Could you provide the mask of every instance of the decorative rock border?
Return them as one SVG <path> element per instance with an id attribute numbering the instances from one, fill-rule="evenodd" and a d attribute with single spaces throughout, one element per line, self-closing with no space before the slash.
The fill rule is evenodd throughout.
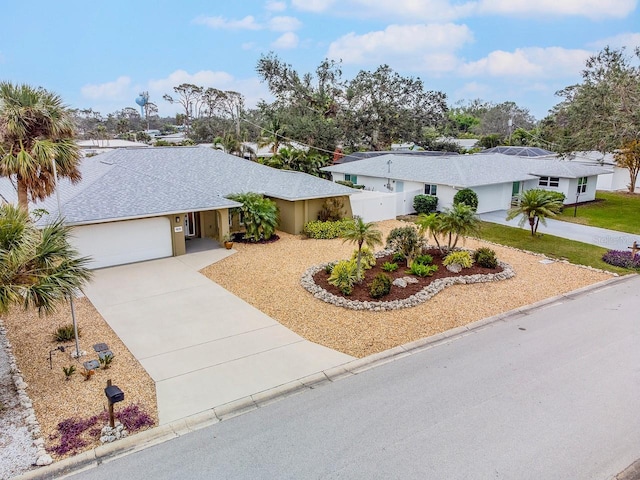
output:
<path id="1" fill-rule="evenodd" d="M 0 348 L 4 348 L 9 359 L 9 366 L 13 382 L 16 388 L 19 404 L 24 410 L 24 421 L 33 440 L 33 445 L 37 449 L 35 465 L 40 466 L 50 465 L 53 461 L 52 457 L 45 451 L 45 442 L 42 434 L 41 429 L 36 417 L 32 402 L 26 391 L 28 384 L 25 382 L 12 351 L 12 346 L 6 335 L 7 332 L 1 319 L 0 320 Z"/>
<path id="2" fill-rule="evenodd" d="M 385 311 L 414 307 L 427 301 L 448 286 L 458 284 L 469 284 L 500 281 L 515 277 L 515 272 L 509 264 L 498 261 L 498 265 L 503 268 L 502 272 L 491 274 L 477 274 L 464 276 L 448 277 L 435 280 L 420 291 L 402 300 L 388 301 L 362 301 L 352 300 L 332 294 L 314 282 L 313 276 L 327 266 L 336 262 L 329 262 L 313 266 L 306 270 L 301 278 L 301 285 L 316 298 L 334 305 L 354 310 Z M 381 257 L 387 255 L 392 252 L 386 251 L 376 252 L 375 257 Z"/>

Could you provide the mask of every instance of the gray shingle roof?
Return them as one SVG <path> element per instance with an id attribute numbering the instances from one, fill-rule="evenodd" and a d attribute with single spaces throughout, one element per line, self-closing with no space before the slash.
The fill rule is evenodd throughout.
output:
<path id="1" fill-rule="evenodd" d="M 141 149 L 120 149 L 82 160 L 80 168 L 84 179 L 77 185 L 72 185 L 67 180 L 61 179 L 59 187 L 63 213 L 69 224 L 97 223 L 103 221 L 161 215 L 189 211 L 207 210 L 238 206 L 238 203 L 224 198 L 229 194 L 251 192 L 263 193 L 268 196 L 292 201 L 353 194 L 353 189 L 322 179 L 298 172 L 282 171 L 212 149 L 192 147 L 166 147 Z M 15 201 L 15 190 L 8 179 L 0 179 L 0 193 L 9 201 Z M 52 214 L 57 213 L 57 201 L 55 195 L 33 206 L 45 209 Z"/>
<path id="2" fill-rule="evenodd" d="M 555 160 L 522 158 L 500 154 L 478 154 L 474 155 L 458 155 L 454 156 L 422 158 L 400 155 L 385 155 L 340 165 L 329 166 L 322 169 L 330 172 L 343 173 L 405 181 L 413 181 L 422 183 L 448 185 L 461 188 L 537 179 L 540 176 L 556 176 L 564 178 L 575 178 L 606 173 L 604 169 Z"/>

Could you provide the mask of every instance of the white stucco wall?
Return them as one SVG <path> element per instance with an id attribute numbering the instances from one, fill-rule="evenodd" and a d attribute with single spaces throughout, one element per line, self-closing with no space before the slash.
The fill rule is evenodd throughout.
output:
<path id="1" fill-rule="evenodd" d="M 472 189 L 478 196 L 478 206 L 477 213 L 484 213 L 499 210 L 504 210 L 510 208 L 513 185 L 510 181 L 509 183 L 505 183 L 473 187 Z"/>

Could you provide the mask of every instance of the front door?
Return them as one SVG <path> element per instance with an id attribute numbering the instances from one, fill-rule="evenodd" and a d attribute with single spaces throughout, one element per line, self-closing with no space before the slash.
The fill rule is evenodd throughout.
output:
<path id="1" fill-rule="evenodd" d="M 512 206 L 517 206 L 519 202 L 519 196 L 521 192 L 521 182 L 517 181 L 518 182 L 513 182 L 512 189 L 511 207 Z"/>
<path id="2" fill-rule="evenodd" d="M 185 215 L 185 237 L 195 237 L 199 236 L 199 212 L 190 212 Z"/>

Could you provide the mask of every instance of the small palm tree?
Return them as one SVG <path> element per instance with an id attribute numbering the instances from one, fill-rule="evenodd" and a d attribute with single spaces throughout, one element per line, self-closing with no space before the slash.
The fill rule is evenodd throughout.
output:
<path id="1" fill-rule="evenodd" d="M 440 223 L 441 233 L 448 235 L 448 250 L 455 248 L 460 236 L 467 236 L 478 232 L 478 219 L 475 213 L 475 209 L 471 206 L 461 203 L 453 205 L 451 209 L 446 210 L 441 214 Z"/>
<path id="2" fill-rule="evenodd" d="M 435 242 L 439 250 L 441 247 L 438 237 L 442 232 L 443 228 L 442 219 L 436 212 L 428 214 L 423 213 L 419 214 L 416 224 L 418 225 L 420 235 L 428 237 L 431 236 Z"/>
<path id="3" fill-rule="evenodd" d="M 82 178 L 78 168 L 80 160 L 79 149 L 74 140 L 74 123 L 70 111 L 62 102 L 60 97 L 41 88 L 34 88 L 27 85 L 16 85 L 6 82 L 0 82 L 0 176 L 15 178 L 19 207 L 27 211 L 29 200 L 42 200 L 52 194 L 56 188 L 52 162 L 56 162 L 58 176 L 69 178 L 74 184 Z"/>
<path id="4" fill-rule="evenodd" d="M 376 228 L 377 224 L 374 222 L 365 223 L 361 217 L 356 216 L 347 225 L 342 235 L 343 243 L 348 242 L 356 244 L 358 249 L 357 252 L 356 265 L 358 276 L 358 278 L 362 278 L 361 258 L 362 248 L 365 245 L 372 249 L 379 245 L 382 245 L 382 232 Z"/>
<path id="5" fill-rule="evenodd" d="M 71 227 L 65 226 L 60 219 L 41 229 L 37 228 L 24 209 L 9 205 L 1 205 L 0 210 L 0 314 L 6 312 L 13 305 L 23 305 L 24 309 L 37 308 L 40 313 L 52 313 L 58 304 L 69 298 L 82 288 L 91 277 L 91 273 L 87 266 L 90 259 L 86 257 L 79 257 L 77 252 L 70 244 Z"/>
<path id="6" fill-rule="evenodd" d="M 546 218 L 555 217 L 562 209 L 562 202 L 547 191 L 539 189 L 532 189 L 524 192 L 519 196 L 519 205 L 509 210 L 506 219 L 510 220 L 520 216 L 519 226 L 522 227 L 528 219 L 532 236 L 535 236 L 540 222 L 546 226 Z"/>

